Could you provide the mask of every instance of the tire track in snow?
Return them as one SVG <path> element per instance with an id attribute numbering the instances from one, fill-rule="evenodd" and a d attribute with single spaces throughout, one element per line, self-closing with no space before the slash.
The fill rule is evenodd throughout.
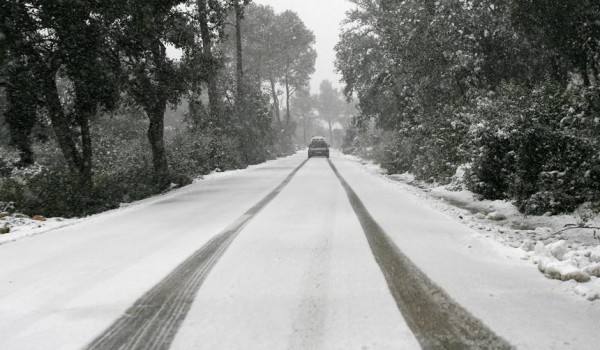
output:
<path id="1" fill-rule="evenodd" d="M 351 205 L 357 216 L 364 231 L 374 256 L 386 280 L 391 293 L 398 307 L 423 349 L 511 349 L 511 345 L 493 332 L 478 319 L 472 315 L 456 302 L 442 289 L 432 281 L 415 265 L 403 254 L 395 244 L 371 216 L 360 199 L 338 171 L 330 159 L 329 164 L 341 183 L 345 190 Z"/>
<path id="2" fill-rule="evenodd" d="M 214 237 L 177 267 L 168 275 L 139 299 L 115 322 L 106 330 L 90 343 L 86 348 L 90 350 L 100 350 L 167 349 L 169 348 L 180 326 L 191 306 L 198 291 L 206 277 L 230 244 L 251 219 L 274 198 L 276 197 L 308 160 L 307 158 L 299 165 L 271 192 L 247 211 L 238 219 Z"/>

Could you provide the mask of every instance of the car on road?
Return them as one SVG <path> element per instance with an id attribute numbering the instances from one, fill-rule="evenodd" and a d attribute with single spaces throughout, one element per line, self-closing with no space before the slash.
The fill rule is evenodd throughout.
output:
<path id="1" fill-rule="evenodd" d="M 308 158 L 310 158 L 314 156 L 324 156 L 328 158 L 329 158 L 329 146 L 325 139 L 322 137 L 313 137 L 308 147 Z"/>

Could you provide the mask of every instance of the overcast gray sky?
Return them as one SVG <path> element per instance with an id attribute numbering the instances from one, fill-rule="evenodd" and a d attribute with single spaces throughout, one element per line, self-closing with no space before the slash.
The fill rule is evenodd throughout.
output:
<path id="1" fill-rule="evenodd" d="M 338 40 L 339 27 L 341 22 L 345 17 L 345 12 L 351 8 L 351 4 L 345 0 L 253 0 L 255 4 L 269 5 L 273 7 L 277 13 L 279 13 L 288 9 L 296 12 L 309 29 L 313 31 L 316 37 L 316 43 L 315 47 L 318 55 L 315 66 L 315 72 L 311 78 L 311 92 L 316 93 L 319 91 L 319 85 L 322 80 L 327 79 L 333 82 L 334 86 L 340 87 L 340 76 L 334 73 L 334 64 L 335 56 L 334 47 Z"/>

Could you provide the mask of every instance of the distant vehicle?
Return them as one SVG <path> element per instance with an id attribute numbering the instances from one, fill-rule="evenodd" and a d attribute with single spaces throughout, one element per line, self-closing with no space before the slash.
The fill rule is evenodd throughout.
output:
<path id="1" fill-rule="evenodd" d="M 308 147 L 308 158 L 310 158 L 314 156 L 324 156 L 328 158 L 329 158 L 329 146 L 326 141 L 324 137 L 317 136 L 312 138 L 310 143 Z"/>

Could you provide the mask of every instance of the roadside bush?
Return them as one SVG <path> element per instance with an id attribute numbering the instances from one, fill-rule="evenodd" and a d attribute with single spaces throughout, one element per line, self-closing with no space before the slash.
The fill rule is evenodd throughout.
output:
<path id="1" fill-rule="evenodd" d="M 13 166 L 6 160 L 1 157 L 0 158 L 0 177 L 8 177 L 11 173 L 13 169 Z"/>
<path id="2" fill-rule="evenodd" d="M 486 199 L 505 199 L 508 195 L 508 189 L 511 181 L 510 176 L 514 168 L 514 153 L 511 149 L 510 140 L 506 134 L 498 130 L 495 130 L 489 127 L 474 128 L 470 133 L 471 141 L 474 147 L 471 162 L 471 166 L 465 175 L 465 181 L 468 188 L 475 193 L 479 194 Z"/>
<path id="3" fill-rule="evenodd" d="M 228 136 L 198 131 L 186 130 L 177 134 L 168 144 L 169 159 L 171 171 L 174 175 L 179 176 L 183 175 L 189 178 L 194 178 L 200 175 L 205 174 L 217 169 L 222 171 L 240 168 L 243 164 L 239 151 L 239 147 L 235 140 Z"/>
<path id="4" fill-rule="evenodd" d="M 290 124 L 287 126 L 283 123 L 275 121 L 272 129 L 271 130 L 272 135 L 270 138 L 271 142 L 266 143 L 268 158 L 272 158 L 285 156 L 293 154 L 296 150 L 296 146 L 292 139 L 292 135 L 294 134 L 296 126 L 294 122 L 290 120 Z"/>
<path id="5" fill-rule="evenodd" d="M 469 189 L 487 199 L 513 199 L 523 213 L 534 214 L 571 212 L 585 201 L 597 201 L 599 191 L 598 180 L 600 165 L 597 154 L 597 147 L 592 138 L 580 136 L 565 124 L 570 108 L 566 103 L 558 88 L 549 83 L 532 90 L 526 90 L 520 87 L 507 85 L 494 94 L 477 98 L 476 114 L 481 120 L 473 124 L 467 139 L 467 144 L 471 151 L 471 169 L 466 175 L 466 182 Z"/>
<path id="6" fill-rule="evenodd" d="M 448 119 L 436 122 L 432 121 L 416 126 L 405 126 L 398 130 L 393 131 L 369 130 L 363 131 L 356 127 L 347 130 L 343 146 L 344 153 L 352 154 L 375 161 L 390 174 L 409 172 L 413 173 L 417 179 L 430 182 L 449 183 L 458 166 L 465 162 L 465 152 L 461 149 L 461 145 L 467 131 L 466 123 L 452 123 Z"/>
<path id="7" fill-rule="evenodd" d="M 440 115 L 440 119 L 436 124 L 432 121 L 415 130 L 413 141 L 418 147 L 411 171 L 417 179 L 429 182 L 437 182 L 443 184 L 449 184 L 459 165 L 465 163 L 465 155 L 461 147 L 464 138 L 467 131 L 466 126 L 460 123 L 451 123 L 442 119 Z"/>
<path id="8" fill-rule="evenodd" d="M 12 203 L 12 209 L 16 211 L 31 215 L 42 214 L 46 216 L 79 216 L 84 214 L 88 211 L 95 211 L 94 204 L 86 200 L 94 197 L 92 196 L 83 198 L 76 178 L 70 175 L 66 167 L 57 166 L 52 168 L 43 168 L 39 171 L 29 174 L 11 178 L 7 178 L 0 180 L 0 196 L 3 202 Z"/>
<path id="9" fill-rule="evenodd" d="M 384 139 L 388 139 L 391 132 L 389 132 L 378 130 L 364 130 L 354 125 L 355 121 L 354 119 L 352 123 L 348 128 L 345 133 L 341 149 L 343 153 L 357 156 L 365 159 L 374 160 L 379 153 L 379 149 L 382 145 Z"/>
<path id="10" fill-rule="evenodd" d="M 154 181 L 151 157 L 147 152 L 139 153 L 131 153 L 123 152 L 121 158 L 110 166 L 111 162 L 96 170 L 94 174 L 94 190 L 96 197 L 104 202 L 106 207 L 111 208 L 118 207 L 120 203 L 126 203 L 142 199 L 157 194 L 159 190 Z"/>
<path id="11" fill-rule="evenodd" d="M 395 132 L 384 132 L 381 136 L 381 141 L 375 148 L 374 160 L 384 169 L 390 174 L 400 173 L 404 173 L 411 170 L 415 155 L 412 148 L 417 147 L 411 138 L 403 137 L 401 132 L 397 131 Z"/>
<path id="12" fill-rule="evenodd" d="M 243 108 L 242 119 L 237 122 L 234 136 L 239 142 L 239 150 L 244 164 L 248 165 L 261 163 L 268 159 L 272 159 L 279 155 L 273 152 L 273 145 L 275 141 L 273 138 L 272 120 L 270 110 L 269 96 L 261 91 L 259 86 L 248 83 L 245 87 L 245 94 L 242 103 Z"/>
<path id="13" fill-rule="evenodd" d="M 410 172 L 415 175 L 416 179 L 429 182 L 449 183 L 458 166 L 464 162 L 464 152 L 459 148 L 466 132 L 466 127 L 460 124 L 447 123 L 442 121 L 435 124 L 424 124 L 413 127 L 407 127 L 397 131 L 384 133 L 380 144 L 375 153 L 375 160 L 390 173 L 399 173 Z"/>
<path id="14" fill-rule="evenodd" d="M 513 176 L 515 171 L 515 157 L 513 136 L 523 131 L 515 127 L 515 121 L 523 117 L 523 112 L 530 108 L 530 100 L 526 97 L 529 93 L 527 89 L 517 85 L 504 83 L 495 91 L 472 91 L 469 96 L 470 103 L 458 113 L 464 120 L 468 120 L 470 125 L 463 147 L 469 154 L 470 169 L 465 173 L 465 183 L 468 189 L 486 199 L 505 199 L 510 197 L 509 189 L 514 180 Z"/>
<path id="15" fill-rule="evenodd" d="M 19 205 L 25 213 L 30 215 L 43 214 L 45 216 L 64 216 L 68 217 L 85 215 L 85 214 L 101 210 L 106 207 L 99 198 L 94 198 L 93 194 L 84 193 L 79 185 L 78 179 L 70 173 L 66 167 L 59 166 L 49 168 L 45 168 L 40 172 L 27 180 L 23 198 Z"/>
<path id="16" fill-rule="evenodd" d="M 14 210 L 15 203 L 20 203 L 23 199 L 23 194 L 25 187 L 23 183 L 15 179 L 9 178 L 0 178 L 0 211 L 5 211 L 10 209 Z"/>
<path id="17" fill-rule="evenodd" d="M 347 154 L 354 155 L 361 147 L 360 143 L 361 141 L 361 136 L 366 132 L 360 129 L 355 125 L 355 120 L 352 120 L 350 124 L 347 126 L 343 141 L 340 149 L 341 149 L 342 153 Z"/>
<path id="18" fill-rule="evenodd" d="M 526 178 L 517 178 L 519 183 L 525 183 L 526 179 L 532 182 L 525 189 L 535 193 L 517 192 L 514 195 L 524 212 L 535 214 L 542 214 L 548 212 L 554 214 L 573 211 L 584 202 L 597 201 L 600 190 L 599 186 L 600 176 L 600 163 L 595 155 L 594 148 L 588 140 L 555 132 L 546 141 L 551 144 L 545 148 L 545 157 L 537 157 L 543 162 L 535 178 L 532 173 Z"/>
<path id="19" fill-rule="evenodd" d="M 445 184 L 450 181 L 459 165 L 469 163 L 464 178 L 467 188 L 486 199 L 506 199 L 514 201 L 521 211 L 528 214 L 560 213 L 571 212 L 585 202 L 600 203 L 600 167 L 599 144 L 594 129 L 598 124 L 591 104 L 584 93 L 579 94 L 574 87 L 570 94 L 565 95 L 563 88 L 547 81 L 534 88 L 508 83 L 501 84 L 496 91 L 473 91 L 469 93 L 470 104 L 454 111 L 445 108 L 443 113 L 430 119 L 420 116 L 421 123 L 416 126 L 400 126 L 394 131 L 362 131 L 355 127 L 348 130 L 344 144 L 344 151 L 374 160 L 390 173 L 412 172 L 418 180 Z M 379 138 L 368 138 L 375 133 Z"/>

